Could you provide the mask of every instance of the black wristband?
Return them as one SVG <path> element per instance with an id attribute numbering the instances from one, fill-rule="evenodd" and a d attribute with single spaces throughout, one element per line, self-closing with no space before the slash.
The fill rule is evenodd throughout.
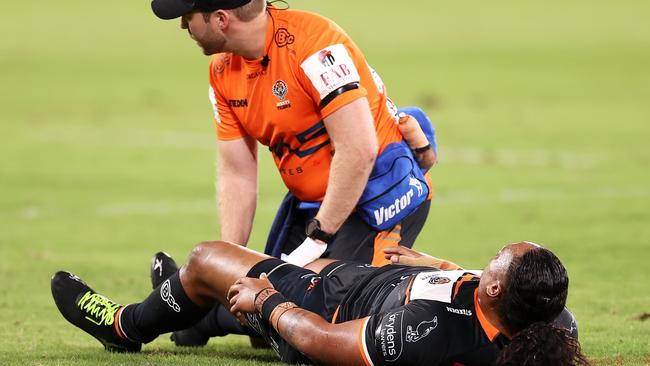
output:
<path id="1" fill-rule="evenodd" d="M 416 154 L 424 153 L 425 152 L 430 149 L 431 149 L 431 144 L 426 144 L 428 145 L 419 148 L 413 149 L 413 152 Z"/>
<path id="2" fill-rule="evenodd" d="M 270 316 L 273 311 L 278 305 L 282 303 L 289 302 L 282 294 L 278 292 L 278 293 L 272 295 L 266 300 L 262 306 L 262 318 L 266 320 L 267 322 L 270 321 Z"/>

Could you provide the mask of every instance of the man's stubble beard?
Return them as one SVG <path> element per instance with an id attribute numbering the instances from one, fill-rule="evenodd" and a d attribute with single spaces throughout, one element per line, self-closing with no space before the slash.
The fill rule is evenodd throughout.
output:
<path id="1" fill-rule="evenodd" d="M 222 36 L 216 35 L 210 39 L 206 40 L 196 40 L 197 43 L 201 48 L 205 56 L 209 56 L 215 54 L 224 52 L 225 45 L 226 41 Z"/>

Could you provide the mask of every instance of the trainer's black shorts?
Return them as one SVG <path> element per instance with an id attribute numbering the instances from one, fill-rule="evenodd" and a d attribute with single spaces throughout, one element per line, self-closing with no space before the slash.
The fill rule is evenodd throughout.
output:
<path id="1" fill-rule="evenodd" d="M 322 316 L 326 321 L 331 321 L 338 306 L 343 298 L 351 287 L 377 268 L 368 265 L 344 261 L 334 262 L 328 265 L 319 273 L 290 264 L 275 258 L 270 258 L 255 265 L 248 273 L 248 277 L 258 278 L 261 273 L 266 273 L 273 286 L 289 300 L 301 307 Z"/>
<path id="2" fill-rule="evenodd" d="M 424 225 L 430 209 L 431 201 L 426 201 L 398 225 L 390 229 L 381 232 L 369 227 L 357 213 L 351 213 L 337 233 L 333 242 L 329 244 L 322 258 L 326 258 L 350 260 L 381 266 L 389 263 L 383 256 L 383 247 L 400 245 L 411 248 Z M 306 239 L 305 228 L 306 222 L 310 218 L 306 212 L 298 209 L 290 226 L 288 235 L 281 252 L 288 255 Z"/>

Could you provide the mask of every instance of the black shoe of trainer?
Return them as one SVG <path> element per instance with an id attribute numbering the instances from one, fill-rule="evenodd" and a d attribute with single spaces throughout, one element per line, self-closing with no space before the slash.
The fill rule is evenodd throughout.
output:
<path id="1" fill-rule="evenodd" d="M 150 274 L 151 278 L 152 288 L 155 289 L 162 283 L 167 279 L 173 275 L 178 269 L 176 262 L 172 259 L 170 255 L 165 252 L 157 252 L 152 258 L 151 263 Z"/>
<path id="2" fill-rule="evenodd" d="M 201 347 L 206 345 L 210 337 L 204 335 L 195 327 L 188 328 L 183 330 L 173 332 L 171 336 L 170 335 L 170 340 L 174 342 L 176 346 L 187 347 Z"/>
<path id="3" fill-rule="evenodd" d="M 115 352 L 139 352 L 141 348 L 141 343 L 130 342 L 118 336 L 114 327 L 115 315 L 122 306 L 97 293 L 78 277 L 72 273 L 59 271 L 51 278 L 51 289 L 54 300 L 61 314 L 71 323 L 100 341 L 107 350 Z"/>

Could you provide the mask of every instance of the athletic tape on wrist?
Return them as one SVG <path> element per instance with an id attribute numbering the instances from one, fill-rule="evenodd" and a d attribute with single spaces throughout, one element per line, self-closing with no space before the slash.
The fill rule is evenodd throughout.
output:
<path id="1" fill-rule="evenodd" d="M 317 259 L 325 252 L 327 248 L 327 244 L 320 244 L 311 238 L 307 237 L 300 246 L 297 247 L 293 252 L 282 260 L 300 267 L 303 267 L 307 264 Z"/>

